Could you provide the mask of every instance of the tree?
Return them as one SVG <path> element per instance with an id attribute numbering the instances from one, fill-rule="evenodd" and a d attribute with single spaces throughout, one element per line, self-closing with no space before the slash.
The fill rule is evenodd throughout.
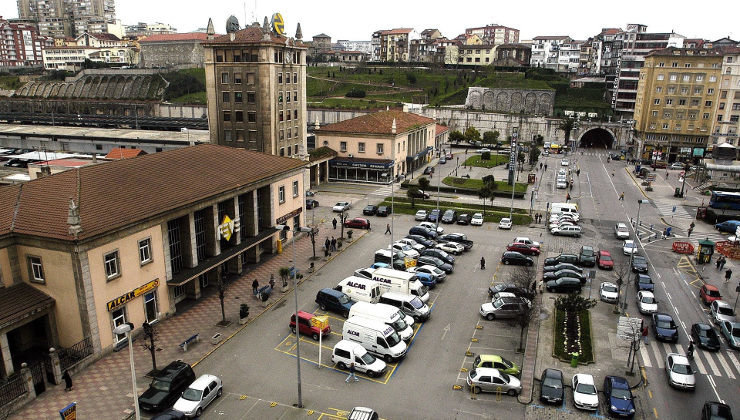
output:
<path id="1" fill-rule="evenodd" d="M 411 199 L 412 203 L 412 208 L 415 208 L 415 199 L 420 193 L 418 187 L 411 184 L 407 190 L 407 197 Z"/>
<path id="2" fill-rule="evenodd" d="M 489 161 L 491 158 L 491 152 L 489 151 L 483 151 L 485 152 L 481 153 L 481 160 Z"/>
<path id="3" fill-rule="evenodd" d="M 430 185 L 430 181 L 428 178 L 424 177 L 420 177 L 418 181 L 419 187 L 419 189 L 427 193 Z M 423 196 L 422 199 L 424 198 Z"/>
<path id="4" fill-rule="evenodd" d="M 484 185 L 480 188 L 478 192 L 479 198 L 483 199 L 483 212 L 484 218 L 486 213 L 485 206 L 486 199 L 493 199 L 495 195 L 495 190 L 497 189 L 497 185 L 494 181 L 493 175 L 488 175 L 483 178 Z"/>
<path id="5" fill-rule="evenodd" d="M 143 324 L 144 335 L 145 333 L 145 339 L 141 346 L 150 352 L 152 361 L 152 372 L 156 373 L 158 370 L 156 364 L 156 354 L 157 348 L 156 344 L 158 340 L 158 332 L 154 325 L 147 322 Z"/>
<path id="6" fill-rule="evenodd" d="M 518 266 L 515 270 L 510 273 L 510 282 L 520 287 L 530 291 L 530 297 L 526 310 L 517 317 L 516 321 L 520 328 L 520 338 L 519 347 L 517 351 L 522 352 L 524 349 L 524 332 L 534 318 L 539 313 L 536 309 L 534 300 L 536 285 L 536 269 L 532 266 Z"/>
<path id="7" fill-rule="evenodd" d="M 417 80 L 416 76 L 415 74 L 411 72 L 407 72 L 406 75 L 407 80 L 409 83 L 410 84 L 416 84 Z"/>
<path id="8" fill-rule="evenodd" d="M 535 135 L 534 140 L 536 145 L 540 145 L 540 146 L 544 144 L 544 138 L 543 136 L 538 134 L 539 135 Z"/>
<path id="9" fill-rule="evenodd" d="M 500 134 L 498 131 L 485 131 L 483 135 L 483 143 L 488 144 L 496 143 Z"/>
<path id="10" fill-rule="evenodd" d="M 480 134 L 478 130 L 473 127 L 468 127 L 465 131 L 464 135 L 464 139 L 470 142 L 475 141 L 479 141 L 480 139 Z"/>
<path id="11" fill-rule="evenodd" d="M 529 154 L 529 158 L 530 164 L 533 164 L 538 161 L 538 159 L 541 153 L 539 149 L 533 145 L 530 149 Z"/>
<path id="12" fill-rule="evenodd" d="M 564 135 L 566 144 L 569 142 L 571 133 L 576 127 L 576 120 L 572 117 L 567 117 L 562 119 L 557 129 L 564 131 Z"/>
<path id="13" fill-rule="evenodd" d="M 561 296 L 556 299 L 554 304 L 556 308 L 570 314 L 576 314 L 589 309 L 595 306 L 597 302 L 595 299 L 587 299 L 576 293 L 570 293 L 564 296 Z"/>
<path id="14" fill-rule="evenodd" d="M 450 132 L 449 136 L 449 140 L 452 141 L 458 142 L 464 139 L 465 138 L 463 134 L 458 130 L 453 130 L 455 131 Z"/>

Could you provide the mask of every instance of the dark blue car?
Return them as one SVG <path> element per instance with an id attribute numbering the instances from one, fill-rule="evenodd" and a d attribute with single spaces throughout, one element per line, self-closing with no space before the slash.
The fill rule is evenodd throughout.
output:
<path id="1" fill-rule="evenodd" d="M 638 291 L 643 290 L 650 291 L 654 291 L 654 283 L 649 275 L 639 273 L 635 275 L 635 285 Z"/>
<path id="2" fill-rule="evenodd" d="M 635 412 L 635 407 L 629 384 L 625 378 L 617 376 L 605 376 L 603 391 L 608 401 L 609 412 L 613 415 L 624 417 L 633 417 Z"/>
<path id="3" fill-rule="evenodd" d="M 422 272 L 415 272 L 414 274 L 416 275 L 421 283 L 429 288 L 433 288 L 436 287 L 437 282 L 436 280 L 431 274 Z"/>
<path id="4" fill-rule="evenodd" d="M 670 315 L 666 313 L 652 313 L 652 326 L 657 340 L 664 341 L 669 341 L 678 342 L 678 330 L 674 321 Z"/>
<path id="5" fill-rule="evenodd" d="M 349 312 L 351 307 L 355 302 L 351 300 L 345 293 L 329 288 L 324 288 L 318 292 L 315 300 L 321 309 L 325 311 L 329 310 L 340 314 L 345 317 L 349 317 Z"/>

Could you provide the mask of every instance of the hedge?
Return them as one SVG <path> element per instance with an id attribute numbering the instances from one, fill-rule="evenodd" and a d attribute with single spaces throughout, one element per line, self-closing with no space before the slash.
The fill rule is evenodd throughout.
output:
<path id="1" fill-rule="evenodd" d="M 486 212 L 490 211 L 509 212 L 509 207 L 487 205 L 468 203 L 463 203 L 447 201 L 439 201 L 440 207 L 459 207 L 463 206 L 467 209 L 473 209 L 481 211 L 485 208 Z M 436 199 L 432 198 L 424 200 L 418 198 L 414 200 L 417 205 L 420 203 L 426 204 L 433 203 L 436 209 Z M 404 196 L 405 197 L 394 197 L 395 203 L 410 203 L 413 201 L 409 198 Z M 513 213 L 528 214 L 528 209 L 514 208 Z M 386 197 L 383 201 L 390 201 L 390 197 Z"/>
<path id="2" fill-rule="evenodd" d="M 482 179 L 451 177 L 445 177 L 442 181 L 444 184 L 452 187 L 459 186 L 459 187 L 473 190 L 477 192 L 484 185 Z M 494 182 L 497 186 L 497 192 L 499 192 L 511 194 L 511 186 L 505 181 L 498 180 Z M 515 183 L 515 192 L 525 193 L 529 185 L 525 183 Z"/>
<path id="3" fill-rule="evenodd" d="M 469 157 L 464 161 L 463 166 L 472 166 L 488 168 L 492 168 L 503 164 L 509 161 L 509 155 L 490 154 L 490 160 L 483 160 L 481 155 L 477 155 Z"/>
<path id="4" fill-rule="evenodd" d="M 478 189 L 473 189 L 461 187 L 453 187 L 445 185 L 439 187 L 439 192 L 444 192 L 458 194 L 471 195 L 478 196 Z M 511 192 L 509 189 L 507 193 L 506 189 L 505 191 L 498 191 L 494 192 L 494 197 L 506 197 L 511 198 Z M 523 199 L 526 191 L 524 192 L 520 192 L 514 191 L 514 198 Z M 402 188 L 408 188 L 411 182 L 407 181 L 403 181 L 401 185 Z M 437 190 L 437 186 L 430 186 L 430 190 Z M 417 183 L 412 185 L 418 187 Z"/>
<path id="5" fill-rule="evenodd" d="M 428 201 L 424 201 L 417 199 L 415 207 L 412 207 L 411 202 L 399 202 L 395 200 L 393 206 L 394 213 L 413 215 L 419 210 L 425 210 L 429 211 L 436 208 L 436 202 Z M 489 211 L 487 206 L 484 221 L 489 222 L 496 223 L 505 217 L 509 217 L 508 209 L 505 211 Z M 467 207 L 465 203 L 460 203 L 454 206 L 442 206 L 440 202 L 440 210 L 443 212 L 448 209 L 452 209 L 461 212 L 473 213 L 478 212 L 482 213 L 482 209 Z M 527 214 L 512 213 L 512 222 L 517 225 L 529 225 L 532 221 L 532 217 Z M 392 201 L 388 198 L 378 205 L 390 206 Z"/>

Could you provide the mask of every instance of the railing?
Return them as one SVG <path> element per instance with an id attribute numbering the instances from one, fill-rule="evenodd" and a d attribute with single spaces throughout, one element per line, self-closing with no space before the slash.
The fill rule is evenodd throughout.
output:
<path id="1" fill-rule="evenodd" d="M 21 396 L 27 393 L 27 390 L 21 376 L 19 375 L 15 375 L 7 380 L 6 382 L 0 383 L 0 408 L 12 402 Z"/>
<path id="2" fill-rule="evenodd" d="M 94 350 L 92 343 L 91 337 L 88 337 L 68 348 L 63 348 L 59 350 L 59 355 L 61 370 L 64 371 L 93 354 Z"/>

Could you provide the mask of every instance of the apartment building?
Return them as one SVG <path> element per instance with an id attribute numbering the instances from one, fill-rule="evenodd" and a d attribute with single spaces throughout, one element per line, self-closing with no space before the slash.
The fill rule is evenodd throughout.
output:
<path id="1" fill-rule="evenodd" d="M 31 19 L 37 22 L 39 33 L 44 36 L 56 37 L 77 36 L 85 32 L 105 32 L 108 24 L 116 24 L 115 0 L 18 0 L 18 11 L 20 19 Z"/>
<path id="2" fill-rule="evenodd" d="M 43 49 L 54 44 L 53 39 L 46 37 L 40 35 L 36 26 L 26 23 L 18 23 L 9 21 L 4 19 L 0 15 L 0 68 L 17 67 L 38 67 L 43 65 Z"/>
<path id="3" fill-rule="evenodd" d="M 419 38 L 419 35 L 411 28 L 398 28 L 384 31 L 379 34 L 379 61 L 388 62 L 408 62 L 410 57 L 410 50 L 411 40 Z"/>
<path id="4" fill-rule="evenodd" d="M 477 35 L 487 44 L 495 46 L 505 44 L 509 44 L 518 43 L 520 31 L 517 29 L 495 24 L 490 24 L 483 27 L 470 28 L 466 28 L 465 33 L 467 35 Z"/>
<path id="5" fill-rule="evenodd" d="M 557 71 L 560 59 L 559 50 L 563 44 L 570 44 L 573 40 L 567 36 L 538 36 L 533 38 L 531 48 L 532 52 L 531 54 L 530 65 L 534 67 L 549 68 Z"/>
<path id="6" fill-rule="evenodd" d="M 722 54 L 723 52 L 719 91 L 719 97 L 717 101 L 717 105 L 716 118 L 714 119 L 712 131 L 708 148 L 710 150 L 719 145 L 726 143 L 736 147 L 740 145 L 739 135 L 740 133 L 740 47 L 727 47 L 721 48 Z"/>
<path id="7" fill-rule="evenodd" d="M 458 62 L 460 65 L 471 66 L 485 66 L 493 64 L 495 59 L 495 47 L 492 45 L 462 45 L 459 49 Z"/>
<path id="8" fill-rule="evenodd" d="M 717 114 L 723 58 L 720 50 L 667 48 L 648 53 L 644 58 L 643 65 L 639 72 L 635 111 L 634 116 L 636 123 L 635 127 L 640 144 L 638 150 L 643 159 L 653 159 L 675 161 L 697 160 L 704 156 L 713 125 Z"/>

